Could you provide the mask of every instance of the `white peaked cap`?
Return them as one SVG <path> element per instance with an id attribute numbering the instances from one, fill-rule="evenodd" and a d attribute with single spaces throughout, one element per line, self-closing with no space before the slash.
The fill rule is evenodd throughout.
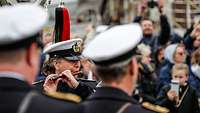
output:
<path id="1" fill-rule="evenodd" d="M 46 11 L 41 7 L 35 4 L 28 3 L 25 3 L 21 4 L 17 4 L 13 6 L 9 6 L 1 7 L 0 10 L 0 46 L 2 46 L 14 43 L 19 42 L 22 40 L 23 40 L 27 39 L 36 34 L 43 28 L 46 23 L 48 19 L 48 15 Z"/>
<path id="2" fill-rule="evenodd" d="M 92 60 L 98 65 L 109 65 L 125 61 L 133 56 L 134 52 L 134 50 L 139 42 L 141 41 L 142 37 L 142 30 L 139 24 L 129 24 L 125 25 L 121 25 L 113 27 L 103 32 L 95 37 L 86 47 L 83 51 L 83 56 L 84 56 L 91 59 Z"/>
<path id="3" fill-rule="evenodd" d="M 81 47 L 82 39 L 72 39 L 70 40 L 64 41 L 52 44 L 53 45 L 50 45 L 44 49 L 43 53 L 51 55 L 49 56 L 51 57 L 61 57 L 65 58 L 69 60 L 79 60 L 81 57 Z"/>

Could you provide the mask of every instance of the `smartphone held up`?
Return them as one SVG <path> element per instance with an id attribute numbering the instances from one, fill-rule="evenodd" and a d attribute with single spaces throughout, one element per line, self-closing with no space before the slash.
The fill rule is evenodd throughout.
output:
<path id="1" fill-rule="evenodd" d="M 179 81 L 177 80 L 171 80 L 171 84 L 170 84 L 171 86 L 171 90 L 175 91 L 177 96 L 179 96 L 179 86 L 180 88 Z"/>

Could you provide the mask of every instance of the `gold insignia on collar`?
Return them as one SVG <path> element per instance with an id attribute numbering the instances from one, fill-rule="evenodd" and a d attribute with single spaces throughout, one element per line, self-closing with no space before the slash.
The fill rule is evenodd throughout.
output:
<path id="1" fill-rule="evenodd" d="M 148 102 L 143 102 L 142 104 L 142 108 L 143 107 L 149 110 L 159 113 L 169 113 L 169 109 L 168 109 L 164 107 L 160 107 L 162 106 L 152 104 Z"/>
<path id="2" fill-rule="evenodd" d="M 72 46 L 72 47 L 75 53 L 76 52 L 80 52 L 81 50 L 80 44 L 79 46 L 76 42 L 76 44 Z"/>
<path id="3" fill-rule="evenodd" d="M 81 97 L 78 96 L 74 94 L 68 93 L 55 92 L 47 93 L 48 92 L 44 93 L 48 96 L 53 98 L 62 100 L 67 101 L 71 101 L 77 103 L 81 102 Z"/>

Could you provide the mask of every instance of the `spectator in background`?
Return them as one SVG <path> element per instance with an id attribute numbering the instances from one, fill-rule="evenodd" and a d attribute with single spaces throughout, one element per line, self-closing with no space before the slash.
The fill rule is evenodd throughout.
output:
<path id="1" fill-rule="evenodd" d="M 160 46 L 157 50 L 154 55 L 155 67 L 155 71 L 157 78 L 159 76 L 160 70 L 165 64 L 164 53 L 165 48 Z"/>
<path id="2" fill-rule="evenodd" d="M 159 89 L 163 86 L 170 83 L 171 79 L 171 70 L 174 64 L 179 63 L 185 63 L 186 59 L 186 53 L 185 46 L 182 44 L 171 44 L 173 45 L 169 45 L 165 50 L 164 55 L 166 62 L 164 66 L 164 67 L 161 68 L 159 76 L 159 80 L 160 84 L 159 85 Z"/>
<path id="3" fill-rule="evenodd" d="M 45 48 L 51 44 L 52 44 L 53 40 L 53 36 L 52 33 L 43 33 L 42 41 L 43 43 Z"/>
<path id="4" fill-rule="evenodd" d="M 190 56 L 192 52 L 196 50 L 196 49 L 200 47 L 200 22 L 199 22 L 195 24 L 193 29 L 191 33 L 185 36 L 183 41 Z M 190 60 L 190 57 L 189 58 Z"/>
<path id="5" fill-rule="evenodd" d="M 139 51 L 140 55 L 137 56 L 138 63 L 139 67 L 138 86 L 139 92 L 139 97 L 140 95 L 143 102 L 147 101 L 153 103 L 154 103 L 157 95 L 157 87 L 158 83 L 156 74 L 155 73 L 155 66 L 151 61 L 152 59 L 150 55 L 151 55 L 151 49 L 150 47 L 145 45 L 146 44 L 141 44 L 137 46 L 137 48 Z"/>
<path id="6" fill-rule="evenodd" d="M 200 48 L 199 48 L 193 52 L 191 56 L 190 72 L 189 82 L 191 85 L 192 86 L 197 90 L 199 98 L 200 96 Z"/>
<path id="7" fill-rule="evenodd" d="M 83 74 L 83 78 L 86 79 L 91 80 L 95 80 L 95 77 L 92 71 L 92 67 L 93 65 L 92 61 L 88 60 L 90 59 L 84 58 L 86 59 L 82 59 L 81 62 L 81 70 Z"/>
<path id="8" fill-rule="evenodd" d="M 88 58 L 94 61 L 95 65 L 95 71 L 102 81 L 102 87 L 97 88 L 96 92 L 88 98 L 82 104 L 84 108 L 84 113 L 150 113 L 151 111 L 145 109 L 138 105 L 135 100 L 131 97 L 132 93 L 135 89 L 137 81 L 138 73 L 138 66 L 135 58 L 134 57 L 134 49 L 141 39 L 142 31 L 139 25 L 131 24 L 129 25 L 125 25 L 117 26 L 113 27 L 106 31 L 96 36 L 94 40 L 90 42 L 88 46 L 83 50 L 83 55 Z M 133 37 L 136 40 L 132 40 Z"/>
<path id="9" fill-rule="evenodd" d="M 141 43 L 143 43 L 150 46 L 152 50 L 152 54 L 153 54 L 157 51 L 158 47 L 162 45 L 162 46 L 166 45 L 170 38 L 170 26 L 168 22 L 167 18 L 163 13 L 163 5 L 165 5 L 161 2 L 158 2 L 158 8 L 160 12 L 160 22 L 161 30 L 159 34 L 159 36 L 155 36 L 154 34 L 154 30 L 155 30 L 153 21 L 149 19 L 147 19 L 143 17 L 144 13 L 144 12 L 147 8 L 147 3 L 145 2 L 141 4 L 138 9 L 139 9 L 139 16 L 135 17 L 134 22 L 140 23 L 141 26 L 143 30 L 143 40 L 142 38 Z"/>
<path id="10" fill-rule="evenodd" d="M 160 92 L 157 99 L 157 104 L 168 108 L 169 110 L 170 108 L 170 113 L 199 113 L 200 111 L 200 110 L 198 102 L 198 98 L 196 90 L 191 87 L 190 84 L 187 83 L 189 76 L 189 70 L 187 65 L 182 63 L 178 63 L 180 64 L 175 64 L 172 69 L 172 78 L 173 80 L 177 80 L 179 81 L 179 85 L 180 87 L 176 90 L 178 90 L 177 92 L 173 89 L 170 88 L 173 87 L 169 85 L 169 84 L 163 87 Z M 178 91 L 178 95 L 177 93 Z"/>

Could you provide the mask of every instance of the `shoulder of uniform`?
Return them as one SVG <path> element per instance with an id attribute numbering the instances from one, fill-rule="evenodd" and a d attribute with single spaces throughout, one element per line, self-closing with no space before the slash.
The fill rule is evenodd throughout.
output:
<path id="1" fill-rule="evenodd" d="M 156 112 L 161 113 L 168 113 L 169 111 L 170 110 L 164 107 L 160 107 L 162 106 L 152 104 L 148 102 L 143 102 L 142 105 L 143 108 Z"/>
<path id="2" fill-rule="evenodd" d="M 77 103 L 81 102 L 81 97 L 77 95 L 70 93 L 66 93 L 56 92 L 53 92 L 49 93 L 45 93 L 45 95 L 46 95 L 53 98 L 65 101 L 71 101 Z"/>

